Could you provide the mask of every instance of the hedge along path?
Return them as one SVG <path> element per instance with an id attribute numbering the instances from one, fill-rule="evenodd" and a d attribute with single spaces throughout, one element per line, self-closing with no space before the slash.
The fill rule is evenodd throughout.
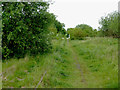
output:
<path id="1" fill-rule="evenodd" d="M 76 80 L 76 82 L 80 82 L 86 86 L 87 88 L 88 84 L 88 82 L 87 84 L 85 77 L 84 76 L 85 72 L 84 74 L 84 68 L 83 70 L 84 66 L 83 68 L 79 61 L 80 59 L 78 55 L 75 51 L 75 49 L 74 49 L 68 39 L 68 45 L 70 49 L 71 47 L 72 52 L 73 60 L 75 60 L 76 68 L 80 71 L 80 75 L 81 81 Z"/>

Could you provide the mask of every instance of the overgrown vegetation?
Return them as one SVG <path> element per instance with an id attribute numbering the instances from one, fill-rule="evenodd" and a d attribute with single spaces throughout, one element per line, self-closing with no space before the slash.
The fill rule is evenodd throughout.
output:
<path id="1" fill-rule="evenodd" d="M 51 41 L 53 39 L 65 38 L 66 34 L 68 37 L 69 35 L 71 40 L 77 40 L 75 39 L 81 40 L 85 39 L 87 37 L 104 36 L 108 36 L 119 37 L 118 30 L 118 13 L 116 12 L 114 12 L 105 17 L 102 17 L 100 21 L 100 24 L 101 26 L 98 31 L 90 26 L 86 24 L 80 24 L 78 25 L 74 28 L 68 28 L 67 31 L 64 29 L 65 25 L 64 23 L 59 22 L 54 14 L 50 13 L 47 11 L 49 7 L 50 3 L 49 2 L 45 2 L 41 1 L 43 2 L 3 2 L 2 5 L 3 10 L 2 12 L 3 26 L 2 33 L 3 31 L 2 40 L 2 51 L 3 59 L 5 59 L 13 57 L 19 57 L 17 58 L 23 57 L 27 54 L 35 55 L 39 53 L 41 53 L 42 54 L 47 52 L 52 48 Z"/>
<path id="2" fill-rule="evenodd" d="M 15 56 L 18 57 L 24 57 L 24 56 L 26 53 L 35 54 L 41 53 L 48 52 L 51 47 L 51 33 L 52 33 L 49 29 L 50 25 L 53 24 L 54 24 L 55 27 L 53 28 L 56 28 L 57 32 L 61 32 L 64 34 L 63 30 L 66 31 L 63 28 L 64 24 L 63 26 L 59 21 L 55 20 L 55 15 L 51 14 L 52 13 L 47 12 L 48 6 L 49 8 L 49 3 L 47 2 L 10 2 L 3 2 L 2 4 L 3 12 L 2 16 L 3 22 L 3 34 L 2 39 L 3 59 Z"/>
<path id="3" fill-rule="evenodd" d="M 68 42 L 65 40 L 54 40 L 52 41 L 54 48 L 52 49 L 52 53 L 48 54 L 40 55 L 35 56 L 37 57 L 26 56 L 25 58 L 17 59 L 10 59 L 10 60 L 3 63 L 3 88 L 8 87 L 21 87 L 28 88 L 26 87 L 32 88 L 36 87 L 42 76 L 45 71 L 47 71 L 47 72 L 43 78 L 42 82 L 38 86 L 38 88 L 44 88 L 42 87 L 49 88 L 117 88 L 118 82 L 118 53 L 117 51 L 118 47 L 117 43 L 118 45 L 117 39 L 109 38 L 86 38 L 88 39 L 83 41 L 79 40 L 73 40 Z"/>
<path id="4" fill-rule="evenodd" d="M 0 56 L 2 52 L 3 62 L 0 62 L 4 66 L 0 68 L 4 72 L 0 75 L 2 76 L 3 73 L 2 81 L 3 79 L 3 88 L 13 87 L 18 88 L 58 88 L 118 88 L 118 43 L 117 38 L 119 37 L 118 28 L 119 23 L 118 22 L 118 12 L 111 13 L 106 16 L 101 18 L 99 30 L 94 29 L 90 26 L 86 24 L 79 24 L 74 28 L 68 28 L 66 32 L 65 28 L 65 24 L 58 21 L 53 13 L 49 13 L 48 10 L 50 2 L 43 1 L 39 2 L 2 2 L 2 22 L 0 17 L 0 23 L 2 23 L 2 32 L 0 36 L 2 35 L 2 39 L 0 41 L 2 40 L 2 46 L 0 49 Z M 1 46 L 1 42 L 0 45 Z"/>
<path id="5" fill-rule="evenodd" d="M 90 88 L 93 85 L 98 85 L 98 87 L 100 87 L 113 88 L 113 87 L 116 88 L 118 87 L 118 40 L 113 38 L 102 37 L 100 38 L 87 38 L 89 39 L 84 42 L 80 41 L 76 40 L 78 41 L 73 41 L 71 42 L 73 46 L 76 50 L 76 53 L 78 53 L 80 58 L 80 62 L 84 62 L 87 67 L 88 67 L 90 71 L 89 75 L 89 79 L 86 79 L 89 81 L 87 81 Z M 95 79 L 95 78 L 97 79 L 92 81 L 94 82 L 90 83 L 88 82 L 91 81 L 90 77 Z M 97 83 L 98 81 L 99 83 L 99 84 Z M 86 74 L 85 77 L 87 76 Z M 114 76 L 113 74 L 114 72 Z M 95 77 L 92 77 L 93 76 Z"/>
<path id="6" fill-rule="evenodd" d="M 3 2 L 2 5 L 3 12 L 2 17 L 3 27 L 2 44 L 3 59 L 11 57 L 15 55 L 18 57 L 24 56 L 27 52 L 34 53 L 32 54 L 36 54 L 39 52 L 43 52 L 48 51 L 50 47 L 49 32 L 47 28 L 49 24 L 50 24 L 53 19 L 53 15 L 47 12 L 47 9 L 49 5 L 47 2 L 36 2 L 30 3 L 26 2 L 20 3 L 22 2 Z"/>

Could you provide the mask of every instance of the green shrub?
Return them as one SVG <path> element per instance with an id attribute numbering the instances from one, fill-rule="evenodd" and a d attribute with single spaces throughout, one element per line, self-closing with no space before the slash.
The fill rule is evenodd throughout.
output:
<path id="1" fill-rule="evenodd" d="M 19 57 L 24 57 L 25 54 L 28 53 L 34 54 L 47 52 L 51 47 L 50 38 L 48 27 L 55 19 L 55 16 L 47 11 L 49 4 L 48 2 L 11 2 L 3 2 L 2 5 L 2 11 L 3 9 L 2 18 L 3 27 L 2 44 L 2 54 L 3 59 L 9 58 L 14 56 Z"/>

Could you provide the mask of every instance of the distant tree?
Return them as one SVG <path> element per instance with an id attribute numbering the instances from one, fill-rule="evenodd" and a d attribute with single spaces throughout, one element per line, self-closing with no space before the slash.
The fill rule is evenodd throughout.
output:
<path id="1" fill-rule="evenodd" d="M 93 35 L 95 38 L 98 34 L 98 33 L 97 29 L 94 29 L 93 31 Z"/>
<path id="2" fill-rule="evenodd" d="M 80 28 L 69 28 L 67 31 L 67 32 L 70 36 L 70 39 L 73 40 L 77 39 L 80 40 L 84 39 L 85 36 L 86 38 L 86 32 L 84 31 Z"/>
<path id="3" fill-rule="evenodd" d="M 93 28 L 90 26 L 86 24 L 82 24 L 78 25 L 74 28 L 79 28 L 86 32 L 87 36 L 91 37 L 92 35 L 93 37 Z"/>

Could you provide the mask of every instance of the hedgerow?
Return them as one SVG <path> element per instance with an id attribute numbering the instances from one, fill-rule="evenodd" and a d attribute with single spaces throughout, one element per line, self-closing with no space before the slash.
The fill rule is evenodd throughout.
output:
<path id="1" fill-rule="evenodd" d="M 51 46 L 51 39 L 49 33 L 48 26 L 55 20 L 55 16 L 47 11 L 47 10 L 49 7 L 49 3 L 47 2 L 3 2 L 2 5 L 2 33 L 3 31 L 2 38 L 2 55 L 3 59 L 6 59 L 14 56 L 19 58 L 20 57 L 24 57 L 24 55 L 28 53 L 33 54 L 48 52 L 50 50 Z"/>

